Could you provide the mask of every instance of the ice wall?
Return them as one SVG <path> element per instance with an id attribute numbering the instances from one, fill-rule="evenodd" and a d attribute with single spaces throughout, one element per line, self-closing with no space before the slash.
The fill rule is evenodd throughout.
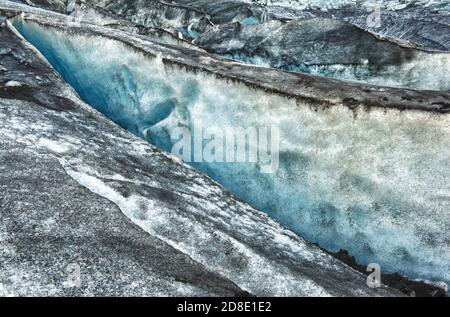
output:
<path id="1" fill-rule="evenodd" d="M 165 65 L 160 57 L 150 58 L 114 40 L 68 32 L 17 20 L 15 26 L 48 60 L 85 101 L 128 130 L 169 152 L 173 143 L 169 136 L 175 127 L 183 126 L 191 128 L 200 122 L 205 126 L 213 125 L 223 129 L 227 127 L 255 127 L 275 125 L 281 130 L 280 167 L 274 174 L 262 174 L 257 163 L 195 163 L 195 167 L 209 175 L 238 196 L 308 239 L 330 250 L 346 249 L 362 263 L 377 262 L 384 272 L 401 272 L 411 277 L 450 281 L 450 151 L 450 116 L 423 112 L 387 110 L 351 110 L 344 106 L 315 110 L 311 105 L 249 88 L 245 85 L 222 80 L 201 72 L 191 72 L 173 65 Z"/>

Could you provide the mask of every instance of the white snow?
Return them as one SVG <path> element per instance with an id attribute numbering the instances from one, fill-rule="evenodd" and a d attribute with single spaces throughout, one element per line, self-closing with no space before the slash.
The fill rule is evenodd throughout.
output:
<path id="1" fill-rule="evenodd" d="M 22 83 L 21 83 L 17 81 L 9 81 L 5 83 L 5 87 L 18 87 L 22 86 Z"/>

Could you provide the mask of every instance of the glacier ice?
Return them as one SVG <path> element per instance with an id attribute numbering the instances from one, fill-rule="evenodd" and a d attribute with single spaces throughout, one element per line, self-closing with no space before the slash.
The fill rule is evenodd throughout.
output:
<path id="1" fill-rule="evenodd" d="M 300 72 L 339 79 L 377 85 L 446 91 L 450 89 L 450 55 L 443 52 L 430 52 L 413 48 L 409 40 L 434 49 L 444 49 L 448 42 L 448 24 L 445 19 L 445 14 L 437 14 L 442 7 L 418 10 L 414 7 L 400 13 L 386 10 L 396 7 L 397 1 L 384 1 L 381 28 L 369 28 L 367 22 L 368 8 L 376 3 L 363 1 L 356 4 L 352 1 L 288 1 L 293 5 L 298 4 L 303 11 L 274 6 L 259 6 L 249 1 L 190 1 L 178 0 L 167 3 L 154 2 L 143 4 L 138 1 L 107 1 L 99 2 L 100 6 L 125 18 L 146 26 L 163 28 L 176 34 L 181 33 L 185 39 L 190 40 L 207 51 L 250 64 L 267 66 L 293 72 Z M 317 11 L 317 8 L 327 8 L 328 12 Z M 343 10 L 337 10 L 343 5 L 350 6 Z M 387 38 L 397 38 L 397 40 L 387 40 Z"/>
<path id="2" fill-rule="evenodd" d="M 239 23 L 220 25 L 210 29 L 195 38 L 195 44 L 211 52 L 233 59 L 247 63 L 271 67 L 294 72 L 300 72 L 339 79 L 376 85 L 417 89 L 439 90 L 443 91 L 450 90 L 450 54 L 446 52 L 430 52 L 400 45 L 376 38 L 372 34 L 349 23 L 327 18 L 310 18 L 308 19 L 282 22 L 274 20 L 256 25 Z"/>
<path id="3" fill-rule="evenodd" d="M 268 1 L 232 0 L 171 0 L 170 2 L 129 0 L 107 0 L 95 1 L 85 0 L 88 2 L 120 16 L 125 19 L 150 27 L 162 28 L 176 34 L 181 31 L 189 39 L 196 39 L 198 35 L 220 26 L 232 26 L 238 24 L 242 25 L 275 21 L 283 22 L 296 21 L 314 18 L 326 18 L 341 21 L 346 21 L 379 37 L 430 50 L 450 51 L 450 36 L 448 18 L 450 7 L 450 1 L 400 1 L 396 0 L 376 1 L 362 1 L 344 0 L 340 1 L 326 0 L 287 1 L 281 0 Z M 380 19 L 381 25 L 368 23 L 368 17 L 379 8 L 381 14 Z M 187 27 L 196 32 L 192 34 L 186 31 Z"/>
<path id="4" fill-rule="evenodd" d="M 171 131 L 179 126 L 191 128 L 198 122 L 213 124 L 221 128 L 277 125 L 281 130 L 280 166 L 275 174 L 261 174 L 258 164 L 191 163 L 194 167 L 207 174 L 238 196 L 308 239 L 330 250 L 346 249 L 362 263 L 378 262 L 385 272 L 400 272 L 410 277 L 449 281 L 450 245 L 450 131 L 449 116 L 430 112 L 373 109 L 369 111 L 362 109 L 352 110 L 343 106 L 323 108 L 252 88 L 240 83 L 227 81 L 200 71 L 191 71 L 177 65 L 165 63 L 161 56 L 152 57 L 131 49 L 125 44 L 111 39 L 61 30 L 40 25 L 32 21 L 16 20 L 15 25 L 25 38 L 36 46 L 67 82 L 71 84 L 85 101 L 123 127 L 166 151 L 170 151 L 173 143 L 170 137 Z"/>
<path id="5" fill-rule="evenodd" d="M 252 54 L 238 53 L 229 53 L 223 54 L 224 57 L 250 64 L 276 68 L 292 72 L 299 72 L 328 77 L 336 79 L 382 86 L 428 90 L 445 91 L 450 90 L 450 54 L 446 53 L 434 53 L 418 52 L 416 57 L 399 65 L 385 65 L 379 68 L 375 65 L 371 65 L 368 59 L 361 59 L 357 63 L 353 64 L 334 63 L 330 64 L 312 64 L 300 62 L 296 64 L 284 64 L 285 58 L 275 53 L 276 58 L 269 58 Z"/>

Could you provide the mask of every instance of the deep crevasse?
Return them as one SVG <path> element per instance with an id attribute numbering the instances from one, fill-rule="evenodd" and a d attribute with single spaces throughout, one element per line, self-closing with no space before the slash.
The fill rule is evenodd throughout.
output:
<path id="1" fill-rule="evenodd" d="M 172 148 L 171 131 L 178 126 L 192 127 L 198 122 L 219 127 L 255 127 L 277 125 L 281 130 L 280 166 L 275 174 L 261 174 L 257 164 L 227 163 L 195 163 L 195 167 L 209 175 L 231 191 L 255 207 L 265 212 L 309 240 L 331 250 L 346 249 L 362 263 L 378 262 L 386 273 L 394 271 L 414 277 L 449 281 L 450 245 L 450 131 L 449 116 L 422 112 L 388 110 L 354 111 L 341 106 L 315 111 L 306 104 L 299 104 L 294 100 L 248 88 L 242 84 L 228 82 L 200 72 L 194 73 L 175 66 L 164 65 L 161 58 L 149 58 L 119 42 L 105 38 L 74 34 L 17 20 L 15 25 L 24 36 L 41 51 L 67 82 L 71 84 L 85 101 L 128 130 L 167 151 Z"/>

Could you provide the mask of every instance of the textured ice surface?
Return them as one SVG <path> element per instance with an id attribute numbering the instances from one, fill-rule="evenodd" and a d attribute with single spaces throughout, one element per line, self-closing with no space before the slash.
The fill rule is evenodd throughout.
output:
<path id="1" fill-rule="evenodd" d="M 194 1 L 176 0 L 169 2 L 112 1 L 106 0 L 96 4 L 127 19 L 146 26 L 163 28 L 176 34 L 180 33 L 186 39 L 210 52 L 247 63 L 268 66 L 294 72 L 302 72 L 345 80 L 381 85 L 419 89 L 450 90 L 450 55 L 442 53 L 431 53 L 402 46 L 387 40 L 380 40 L 370 32 L 378 34 L 385 38 L 395 38 L 404 45 L 412 46 L 417 45 L 429 48 L 444 50 L 450 43 L 448 21 L 444 8 L 409 7 L 401 11 L 387 11 L 384 6 L 380 27 L 368 27 L 367 18 L 371 11 L 368 2 L 341 1 L 323 1 L 299 2 L 308 10 L 301 11 L 275 6 L 261 6 L 251 2 L 233 0 L 221 1 Z M 331 11 L 324 12 L 313 8 L 312 3 L 320 4 L 321 8 L 329 7 Z M 395 1 L 386 1 L 384 4 L 392 6 Z M 344 4 L 349 5 L 344 9 L 338 9 Z"/>
<path id="2" fill-rule="evenodd" d="M 241 164 L 203 163 L 193 165 L 209 175 L 246 201 L 312 241 L 331 250 L 347 249 L 363 263 L 374 262 L 380 263 L 384 271 L 397 271 L 409 276 L 450 281 L 448 269 L 450 235 L 450 165 L 450 128 L 448 115 L 441 115 L 428 112 L 385 110 L 352 110 L 339 106 L 323 109 L 219 79 L 201 72 L 190 72 L 173 65 L 165 65 L 160 57 L 151 58 L 128 48 L 125 44 L 105 38 L 68 33 L 29 22 L 15 24 L 24 36 L 40 50 L 70 84 L 75 88 L 83 99 L 122 126 L 161 148 L 170 151 L 172 144 L 169 134 L 177 126 L 191 127 L 200 121 L 205 125 L 212 123 L 220 128 L 279 125 L 281 132 L 280 167 L 275 174 L 261 174 L 257 164 Z M 82 174 L 77 174 L 79 179 L 85 179 Z"/>
<path id="3" fill-rule="evenodd" d="M 194 42 L 200 46 L 230 58 L 252 64 L 267 66 L 295 72 L 302 72 L 339 79 L 392 87 L 404 87 L 416 89 L 450 90 L 450 53 L 431 53 L 399 46 L 392 43 L 376 39 L 373 35 L 347 23 L 328 19 L 317 18 L 303 21 L 294 21 L 283 24 L 276 22 L 267 23 L 255 26 L 226 26 L 206 33 Z"/>
<path id="4" fill-rule="evenodd" d="M 0 21 L 0 36 L 6 54 L 0 53 L 0 67 L 3 76 L 0 81 L 0 272 L 0 296 L 215 296 L 274 295 L 297 296 L 399 296 L 398 292 L 389 288 L 372 289 L 367 287 L 365 276 L 350 268 L 238 199 L 209 178 L 121 128 L 81 101 L 31 46 Z M 81 285 L 79 289 L 65 288 L 67 264 L 80 264 Z M 21 87 L 4 85 L 13 80 L 22 82 Z"/>
<path id="5" fill-rule="evenodd" d="M 395 65 L 383 67 L 384 69 L 372 70 L 367 60 L 361 60 L 359 64 L 353 65 L 338 64 L 326 65 L 309 65 L 305 64 L 295 65 L 275 65 L 268 60 L 257 56 L 250 57 L 240 54 L 226 54 L 223 56 L 233 59 L 256 65 L 273 67 L 293 72 L 301 72 L 343 80 L 382 86 L 401 87 L 416 89 L 435 90 L 439 90 L 443 91 L 450 90 L 450 54 L 428 54 L 424 53 L 419 55 L 418 60 L 414 60 L 403 64 L 401 66 Z"/>

